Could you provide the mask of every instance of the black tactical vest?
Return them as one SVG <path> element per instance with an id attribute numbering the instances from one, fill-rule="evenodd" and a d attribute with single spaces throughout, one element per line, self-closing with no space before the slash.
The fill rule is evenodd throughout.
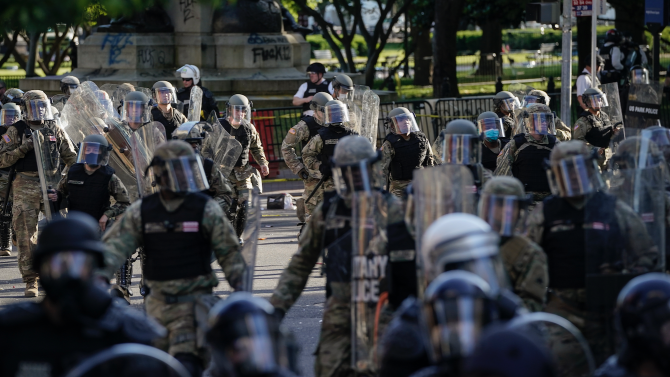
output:
<path id="1" fill-rule="evenodd" d="M 556 138 L 552 135 L 547 135 L 549 143 L 546 145 L 542 144 L 540 148 L 536 147 L 534 143 L 529 143 L 527 140 L 524 133 L 514 136 L 514 142 L 518 152 L 512 167 L 513 176 L 520 180 L 523 184 L 526 192 L 550 192 L 549 184 L 543 162 L 549 158 L 551 151 L 543 147 L 553 149 L 556 143 Z M 528 143 L 526 147 L 521 150 L 522 145 Z"/>
<path id="2" fill-rule="evenodd" d="M 560 289 L 585 288 L 586 272 L 597 273 L 599 264 L 607 262 L 621 262 L 616 257 L 622 254 L 623 240 L 615 214 L 616 197 L 598 191 L 588 201 L 585 208 L 578 209 L 568 203 L 566 199 L 552 195 L 543 201 L 544 229 L 541 245 L 547 256 L 550 287 Z"/>
<path id="3" fill-rule="evenodd" d="M 250 145 L 252 137 L 252 131 L 250 128 L 251 126 L 245 122 L 242 122 L 240 126 L 236 129 L 225 119 L 220 119 L 221 123 L 225 130 L 239 142 L 242 146 L 243 150 L 234 167 L 246 166 L 249 161 L 249 157 Z"/>
<path id="4" fill-rule="evenodd" d="M 303 98 L 307 98 L 316 94 L 322 92 L 328 93 L 329 82 L 323 79 L 323 82 L 319 84 L 315 84 L 310 81 L 307 82 L 307 88 L 304 94 L 303 93 Z M 309 102 L 302 104 L 303 112 L 310 110 L 310 106 Z"/>
<path id="5" fill-rule="evenodd" d="M 482 165 L 487 169 L 494 172 L 497 166 L 497 160 L 498 154 L 491 151 L 486 145 L 482 145 Z M 499 138 L 500 144 L 500 152 L 504 149 L 509 140 Z"/>
<path id="6" fill-rule="evenodd" d="M 214 164 L 212 159 L 207 158 L 202 161 L 203 162 L 203 166 L 210 189 L 204 190 L 200 192 L 213 198 L 216 193 L 211 189 L 212 183 L 212 176 L 213 164 Z"/>
<path id="7" fill-rule="evenodd" d="M 307 124 L 309 131 L 310 135 L 310 139 L 317 135 L 319 129 L 323 127 L 317 123 L 314 117 L 310 116 L 307 116 L 301 119 Z"/>
<path id="8" fill-rule="evenodd" d="M 581 113 L 580 118 L 585 116 L 592 127 L 585 135 L 585 140 L 591 145 L 602 148 L 609 148 L 613 130 L 613 129 L 608 115 L 602 111 L 600 111 L 601 119 L 598 119 L 587 110 Z"/>
<path id="9" fill-rule="evenodd" d="M 391 177 L 395 180 L 413 180 L 413 171 L 420 168 L 426 158 L 428 145 L 428 139 L 423 133 L 418 132 L 410 134 L 410 139 L 406 140 L 399 135 L 392 134 L 388 134 L 385 139 L 390 143 L 393 148 L 395 153 L 390 165 Z"/>
<path id="10" fill-rule="evenodd" d="M 351 224 L 351 209 L 347 208 L 342 198 L 338 196 L 335 191 L 324 192 L 323 206 L 322 208 L 325 221 L 325 228 L 323 244 L 323 248 L 325 252 L 324 259 L 325 267 L 326 271 L 327 285 L 333 282 L 351 282 L 351 265 L 352 261 L 351 256 L 352 241 Z M 331 208 L 335 205 L 334 212 L 331 217 Z"/>
<path id="11" fill-rule="evenodd" d="M 401 305 L 404 300 L 410 296 L 418 296 L 418 290 L 416 270 L 416 253 L 415 240 L 409 232 L 404 221 L 387 225 L 387 231 L 388 239 L 387 248 L 389 255 L 389 268 L 388 275 L 390 280 L 389 289 L 389 301 L 392 307 L 396 310 Z"/>
<path id="12" fill-rule="evenodd" d="M 167 138 L 170 139 L 172 138 L 172 134 L 175 130 L 180 124 L 176 120 L 176 116 L 172 116 L 172 120 L 168 121 L 163 114 L 161 110 L 157 107 L 153 107 L 151 110 L 152 120 L 159 122 L 164 126 Z"/>
<path id="13" fill-rule="evenodd" d="M 202 221 L 206 203 L 212 199 L 200 193 L 191 193 L 186 196 L 183 202 L 175 212 L 168 212 L 163 205 L 159 197 L 160 193 L 156 193 L 142 199 L 141 208 L 142 223 L 145 257 L 145 264 L 143 272 L 148 280 L 162 281 L 186 278 L 210 274 L 212 270 L 210 265 L 211 251 L 210 242 L 205 237 L 202 227 Z"/>
<path id="14" fill-rule="evenodd" d="M 102 166 L 91 175 L 87 174 L 83 163 L 78 163 L 71 166 L 68 172 L 68 207 L 69 211 L 78 211 L 86 213 L 90 215 L 97 220 L 103 215 L 105 210 L 110 206 L 110 200 L 109 183 L 115 170 L 109 166 Z"/>
<path id="15" fill-rule="evenodd" d="M 326 164 L 330 165 L 330 158 L 334 155 L 334 151 L 335 147 L 341 138 L 349 135 L 353 135 L 355 133 L 349 129 L 344 128 L 340 127 L 331 126 L 329 127 L 323 127 L 318 130 L 318 134 L 319 134 L 323 142 L 323 147 L 319 155 L 319 159 L 322 164 Z"/>
<path id="16" fill-rule="evenodd" d="M 56 133 L 47 125 L 40 131 L 44 136 L 44 143 L 48 143 L 50 153 L 53 161 L 57 161 L 60 157 L 59 144 Z M 34 149 L 26 154 L 25 157 L 19 159 L 14 165 L 16 172 L 38 172 L 37 160 Z M 19 121 L 13 125 L 17 130 L 20 140 L 20 144 L 25 136 L 25 130 L 30 129 L 28 125 L 25 121 Z"/>

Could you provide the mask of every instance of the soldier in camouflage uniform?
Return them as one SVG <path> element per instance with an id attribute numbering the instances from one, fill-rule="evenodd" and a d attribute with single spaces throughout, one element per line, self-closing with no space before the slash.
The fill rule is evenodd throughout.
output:
<path id="1" fill-rule="evenodd" d="M 352 187 L 338 185 L 337 192 L 332 191 L 324 193 L 324 201 L 317 206 L 300 239 L 298 250 L 281 276 L 277 286 L 270 300 L 276 312 L 282 315 L 291 308 L 302 292 L 319 258 L 325 250 L 326 271 L 328 291 L 319 343 L 316 353 L 315 373 L 316 377 L 347 376 L 357 375 L 351 368 L 351 328 L 352 324 L 351 303 L 351 277 L 345 275 L 352 273 L 349 269 L 352 262 L 349 256 L 353 248 L 351 235 L 352 213 Z M 334 153 L 335 170 L 341 165 L 350 166 L 367 160 L 367 166 L 377 158 L 377 153 L 367 139 L 359 136 L 347 136 L 338 143 Z M 376 211 L 375 215 L 382 217 L 386 215 L 385 219 L 378 218 L 375 223 L 381 236 L 378 241 L 369 245 L 377 255 L 387 255 L 387 229 L 380 224 L 404 224 L 404 215 L 400 200 L 389 193 L 382 193 L 384 211 Z M 383 328 L 390 316 L 388 305 L 384 305 L 385 309 L 380 312 L 379 327 Z M 373 175 L 362 178 L 370 181 Z M 341 276 L 342 269 L 349 271 Z M 380 287 L 380 293 L 385 290 Z"/>
<path id="2" fill-rule="evenodd" d="M 402 198 L 407 187 L 411 183 L 414 169 L 437 165 L 428 139 L 419 129 L 414 114 L 404 107 L 399 107 L 390 111 L 384 123 L 390 132 L 386 137 L 382 146 L 382 182 L 390 182 L 388 191 L 397 196 Z"/>
<path id="3" fill-rule="evenodd" d="M 594 88 L 589 88 L 583 93 L 582 97 L 587 109 L 581 113 L 573 128 L 573 139 L 583 141 L 587 143 L 592 147 L 597 148 L 599 157 L 598 164 L 602 172 L 606 170 L 608 162 L 612 155 L 612 151 L 610 147 L 610 141 L 620 130 L 619 125 L 615 125 L 611 122 L 608 114 L 601 110 L 608 105 L 606 96 L 600 89 Z"/>
<path id="4" fill-rule="evenodd" d="M 536 89 L 532 89 L 524 98 L 524 103 L 527 107 L 528 104 L 537 103 L 543 104 L 549 106 L 550 102 L 550 98 L 546 92 Z M 554 116 L 556 133 L 554 134 L 558 140 L 563 141 L 571 140 L 571 129 L 559 118 L 557 116 L 555 112 L 553 112 Z"/>
<path id="5" fill-rule="evenodd" d="M 38 293 L 38 272 L 32 269 L 32 251 L 36 247 L 38 215 L 40 211 L 44 211 L 43 195 L 38 172 L 38 160 L 34 151 L 32 137 L 26 137 L 26 131 L 40 130 L 41 135 L 48 134 L 49 138 L 48 142 L 52 145 L 54 154 L 58 154 L 60 159 L 69 167 L 76 162 L 77 155 L 69 139 L 62 129 L 54 122 L 49 99 L 42 91 L 34 90 L 25 93 L 23 109 L 26 120 L 19 121 L 10 126 L 2 137 L 3 143 L 0 153 L 0 168 L 14 167 L 17 174 L 12 184 L 13 198 L 13 226 L 16 236 L 18 251 L 18 264 L 23 280 L 26 284 L 25 297 L 36 297 Z"/>
<path id="6" fill-rule="evenodd" d="M 66 76 L 61 79 L 60 84 L 61 94 L 58 94 L 52 97 L 51 101 L 53 105 L 59 112 L 62 111 L 65 105 L 74 91 L 78 89 L 80 82 L 78 78 L 74 76 Z"/>
<path id="7" fill-rule="evenodd" d="M 553 195 L 537 205 L 526 221 L 526 236 L 542 247 L 547 256 L 549 276 L 548 302 L 545 311 L 559 315 L 569 320 L 580 329 L 588 341 L 597 361 L 601 362 L 614 351 L 607 336 L 606 319 L 602 314 L 586 311 L 586 273 L 644 273 L 656 266 L 659 252 L 648 235 L 644 224 L 630 207 L 612 195 L 598 191 L 597 168 L 587 145 L 583 141 L 573 140 L 556 145 L 550 156 Z M 599 271 L 587 271 L 586 262 L 593 259 L 592 255 L 618 255 L 623 247 L 627 256 L 626 261 L 601 263 L 598 267 Z M 576 177 L 588 177 L 587 182 Z M 575 177 L 567 181 L 563 177 Z"/>
<path id="8" fill-rule="evenodd" d="M 184 165 L 196 171 L 203 168 L 191 146 L 180 140 L 170 140 L 156 149 L 151 165 L 160 187 L 160 191 L 135 202 L 127 209 L 123 217 L 110 228 L 103 238 L 108 250 L 105 256 L 107 277 L 112 277 L 117 269 L 140 247 L 144 247 L 145 259 L 143 270 L 145 281 L 150 290 L 145 302 L 146 312 L 168 329 L 168 336 L 155 344 L 159 348 L 165 350 L 182 362 L 194 376 L 200 376 L 205 365 L 206 352 L 201 342 L 205 330 L 199 320 L 207 318 L 207 313 L 216 300 L 211 291 L 218 285 L 218 280 L 209 262 L 213 251 L 232 289 L 238 290 L 242 285 L 246 267 L 234 230 L 217 203 L 199 192 L 207 186 L 205 180 L 176 167 Z"/>
<path id="9" fill-rule="evenodd" d="M 551 151 L 559 141 L 555 136 L 554 117 L 548 106 L 537 103 L 524 108 L 518 115 L 524 126 L 524 132 L 515 135 L 498 156 L 496 169 L 493 175 L 513 176 L 520 180 L 524 186 L 526 192 L 532 195 L 533 202 L 541 201 L 551 194 L 544 166 L 544 161 L 549 158 Z"/>
<path id="10" fill-rule="evenodd" d="M 0 113 L 0 135 L 4 135 L 10 126 L 21 120 L 21 111 L 17 104 L 9 102 L 2 106 L 2 110 Z M 11 247 L 9 243 L 11 231 L 11 222 L 7 223 L 0 219 L 0 232 L 3 232 L 0 235 L 0 256 L 11 256 Z M 0 208 L 4 208 L 5 195 L 9 184 L 9 180 L 10 168 L 2 168 L 0 171 Z M 11 195 L 8 199 L 11 201 Z"/>
<path id="11" fill-rule="evenodd" d="M 514 118 L 514 111 L 520 107 L 520 104 L 518 98 L 508 91 L 501 91 L 495 95 L 493 100 L 494 106 L 493 112 L 495 112 L 503 122 L 505 135 L 509 138 L 513 137 L 516 126 L 516 122 Z"/>
<path id="12" fill-rule="evenodd" d="M 331 95 L 325 92 L 315 93 L 310 104 L 310 109 L 314 112 L 314 116 L 308 116 L 304 117 L 294 126 L 289 131 L 282 143 L 281 151 L 285 162 L 291 171 L 302 179 L 304 184 L 303 200 L 307 200 L 320 180 L 311 175 L 304 164 L 298 157 L 295 150 L 298 144 L 306 145 L 310 139 L 317 135 L 324 123 L 324 108 L 326 103 L 333 100 Z M 310 216 L 317 204 L 320 203 L 323 197 L 323 189 L 320 188 L 318 192 L 313 195 L 308 202 L 303 203 L 305 216 Z"/>
<path id="13" fill-rule="evenodd" d="M 485 184 L 479 204 L 479 216 L 490 224 L 493 230 L 498 232 L 501 236 L 499 253 L 502 259 L 513 290 L 523 301 L 526 308 L 531 311 L 542 311 L 546 301 L 546 287 L 548 283 L 547 258 L 541 247 L 526 237 L 517 233 L 514 228 L 525 218 L 525 207 L 528 201 L 523 186 L 519 180 L 512 177 L 496 176 Z"/>

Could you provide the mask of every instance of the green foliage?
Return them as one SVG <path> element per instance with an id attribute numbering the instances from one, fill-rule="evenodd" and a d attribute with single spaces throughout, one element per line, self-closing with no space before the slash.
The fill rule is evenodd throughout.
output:
<path id="1" fill-rule="evenodd" d="M 332 50 L 327 42 L 322 35 L 308 35 L 306 39 L 310 43 L 312 51 L 317 50 Z M 367 56 L 368 50 L 364 37 L 358 34 L 354 36 L 352 43 L 352 48 L 356 53 L 357 56 Z M 334 39 L 339 48 L 343 48 L 342 44 L 336 39 Z M 333 57 L 335 56 L 333 53 Z"/>
<path id="2" fill-rule="evenodd" d="M 282 5 L 289 10 L 289 11 L 293 16 L 297 21 L 298 19 L 298 15 L 300 11 L 300 7 L 296 4 L 294 0 L 281 0 Z M 314 9 L 315 8 L 316 8 L 321 1 L 313 0 L 307 0 L 306 2 L 309 7 Z"/>

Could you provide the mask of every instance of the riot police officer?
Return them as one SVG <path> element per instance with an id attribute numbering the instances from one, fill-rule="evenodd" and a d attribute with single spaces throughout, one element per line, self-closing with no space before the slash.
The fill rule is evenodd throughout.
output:
<path id="1" fill-rule="evenodd" d="M 62 111 L 64 106 L 67 102 L 72 93 L 79 88 L 80 82 L 78 78 L 74 76 L 66 76 L 61 79 L 60 84 L 60 89 L 62 93 L 56 95 L 52 97 L 52 102 L 53 106 L 60 111 Z"/>
<path id="2" fill-rule="evenodd" d="M 296 153 L 295 149 L 300 142 L 304 147 L 312 138 L 316 136 L 324 124 L 325 107 L 328 102 L 333 100 L 332 95 L 322 92 L 313 95 L 309 105 L 314 116 L 305 116 L 294 126 L 289 131 L 282 143 L 282 155 L 286 164 L 293 173 L 297 175 L 303 180 L 305 188 L 303 194 L 303 200 L 311 199 L 307 202 L 304 202 L 304 212 L 306 216 L 310 215 L 318 203 L 322 200 L 323 194 L 323 190 L 319 189 L 313 196 L 312 194 L 319 180 L 311 175 L 306 167 L 304 162 L 299 159 Z"/>
<path id="3" fill-rule="evenodd" d="M 509 141 L 504 131 L 502 121 L 495 112 L 487 111 L 479 115 L 477 121 L 478 129 L 483 138 L 482 159 L 482 166 L 492 172 L 496 170 L 497 164 L 497 157 Z"/>
<path id="4" fill-rule="evenodd" d="M 25 120 L 19 121 L 8 127 L 7 132 L 2 136 L 4 143 L 0 153 L 0 168 L 13 167 L 16 172 L 16 177 L 12 184 L 13 199 L 12 218 L 13 228 L 16 233 L 18 252 L 18 263 L 26 288 L 25 293 L 26 297 L 36 297 L 38 293 L 38 271 L 33 269 L 32 257 L 37 233 L 37 225 L 39 212 L 44 210 L 45 204 L 37 165 L 43 163 L 34 149 L 33 135 L 39 135 L 43 145 L 48 147 L 51 154 L 49 158 L 52 162 L 61 161 L 69 166 L 75 163 L 77 155 L 68 137 L 53 120 L 52 109 L 49 98 L 42 91 L 33 90 L 25 93 L 23 109 L 25 113 Z"/>
<path id="5" fill-rule="evenodd" d="M 320 128 L 315 136 L 311 138 L 307 144 L 303 147 L 302 154 L 303 162 L 308 171 L 311 176 L 318 177 L 321 181 L 321 187 L 325 192 L 334 189 L 332 174 L 331 159 L 338 143 L 344 137 L 355 134 L 355 132 L 349 128 L 350 115 L 347 107 L 344 103 L 338 100 L 334 100 L 326 103 L 324 110 L 324 127 Z"/>
<path id="6" fill-rule="evenodd" d="M 389 131 L 382 146 L 382 161 L 381 165 L 382 175 L 382 182 L 389 182 L 388 191 L 401 198 L 405 190 L 411 182 L 414 170 L 436 165 L 431 147 L 428 138 L 419 130 L 415 115 L 408 109 L 401 106 L 390 111 L 384 122 Z"/>
<path id="7" fill-rule="evenodd" d="M 665 376 L 670 375 L 670 361 L 667 356 L 670 351 L 670 346 L 663 336 L 664 331 L 670 318 L 670 279 L 667 275 L 659 273 L 650 273 L 632 279 L 621 291 L 617 299 L 617 305 L 615 315 L 617 332 L 623 343 L 619 351 L 608 359 L 596 372 L 593 376 L 602 377 L 654 375 L 655 376 Z"/>
<path id="8" fill-rule="evenodd" d="M 187 121 L 186 117 L 176 109 L 171 106 L 177 102 L 176 92 L 172 84 L 167 81 L 158 81 L 152 86 L 153 98 L 157 105 L 158 106 L 151 108 L 152 119 L 161 123 L 164 127 L 167 135 L 172 135 L 176 128 Z"/>
<path id="9" fill-rule="evenodd" d="M 552 149 L 559 142 L 555 136 L 554 116 L 548 106 L 541 104 L 532 104 L 528 107 L 523 109 L 519 115 L 520 121 L 523 125 L 524 132 L 517 134 L 505 148 L 499 156 L 495 175 L 512 175 L 521 181 L 526 191 L 533 196 L 533 201 L 540 201 L 550 195 L 550 189 L 545 170 L 544 161 L 549 158 Z"/>
<path id="10" fill-rule="evenodd" d="M 0 218 L 0 256 L 11 256 L 11 247 L 10 242 L 12 230 L 11 221 L 11 207 L 7 207 L 7 213 L 3 213 Z M 18 105 L 12 102 L 8 102 L 2 106 L 0 113 L 0 135 L 4 135 L 10 126 L 21 120 L 21 111 Z M 11 200 L 10 194 L 10 190 L 11 181 L 9 183 L 11 168 L 0 168 L 0 205 L 3 212 L 7 204 L 5 200 Z"/>
<path id="11" fill-rule="evenodd" d="M 606 356 L 612 353 L 611 345 L 607 333 L 605 314 L 588 309 L 587 295 L 593 298 L 604 293 L 599 290 L 587 291 L 586 274 L 606 274 L 639 273 L 651 270 L 657 263 L 659 251 L 653 244 L 642 221 L 631 208 L 613 195 L 600 191 L 600 182 L 595 159 L 586 144 L 576 139 L 559 144 L 551 151 L 549 172 L 552 195 L 537 205 L 528 218 L 526 236 L 542 247 L 547 256 L 549 276 L 549 289 L 548 302 L 545 311 L 559 315 L 569 320 L 585 334 L 597 361 L 602 362 Z"/>
<path id="12" fill-rule="evenodd" d="M 67 218 L 54 220 L 45 227 L 39 236 L 31 267 L 41 275 L 40 283 L 47 294 L 41 302 L 25 302 L 9 306 L 0 312 L 0 329 L 6 341 L 0 342 L 0 375 L 7 376 L 39 375 L 44 376 L 61 376 L 83 359 L 114 344 L 127 343 L 150 344 L 165 334 L 165 329 L 141 312 L 112 298 L 106 291 L 104 281 L 98 279 L 95 274 L 96 270 L 105 266 L 103 255 L 106 247 L 100 240 L 97 222 L 88 215 L 72 212 Z"/>
<path id="13" fill-rule="evenodd" d="M 550 102 L 550 98 L 546 92 L 536 89 L 532 89 L 524 98 L 524 108 L 534 103 L 539 103 L 544 105 L 549 106 Z M 566 141 L 572 139 L 571 133 L 571 129 L 557 116 L 556 112 L 552 112 L 554 115 L 556 133 L 555 135 L 558 140 L 562 141 Z"/>
<path id="14" fill-rule="evenodd" d="M 353 374 L 352 365 L 356 365 L 359 373 L 374 373 L 375 365 L 366 359 L 375 353 L 373 348 L 363 348 L 370 353 L 360 352 L 362 345 L 352 340 L 352 326 L 383 329 L 392 308 L 379 299 L 388 291 L 380 277 L 386 276 L 386 266 L 393 264 L 386 246 L 387 226 L 404 222 L 403 208 L 399 199 L 374 187 L 372 169 L 379 156 L 368 140 L 361 136 L 353 135 L 340 138 L 333 155 L 333 173 L 336 191 L 326 191 L 323 202 L 317 206 L 300 239 L 298 250 L 281 276 L 270 301 L 280 315 L 286 313 L 300 296 L 310 274 L 324 250 L 325 270 L 328 288 L 320 339 L 316 356 L 315 373 L 317 377 L 348 375 Z M 354 204 L 358 209 L 359 215 L 379 238 L 373 242 L 370 238 L 360 239 L 365 250 L 355 250 L 352 241 L 352 230 L 358 228 L 360 219 L 351 216 Z M 351 269 L 352 263 L 364 260 L 376 265 L 365 278 L 360 278 L 361 268 Z M 378 321 L 371 323 L 353 322 L 353 318 L 361 320 L 359 316 L 352 315 L 352 310 L 364 310 L 371 320 L 377 315 Z M 371 288 L 365 295 L 362 291 L 366 286 Z M 364 279 L 366 284 L 360 284 L 360 279 Z M 366 345 L 372 347 L 367 341 L 361 341 Z M 369 205 L 363 207 L 361 200 Z"/>
<path id="15" fill-rule="evenodd" d="M 518 98 L 508 91 L 501 91 L 495 95 L 493 100 L 494 106 L 493 110 L 499 117 L 503 121 L 504 131 L 508 138 L 514 137 L 515 124 L 514 115 L 515 110 L 519 108 L 520 104 Z"/>
<path id="16" fill-rule="evenodd" d="M 85 137 L 83 142 L 79 146 L 79 151 L 76 163 L 70 167 L 67 174 L 60 182 L 56 191 L 48 194 L 49 199 L 57 203 L 66 198 L 69 211 L 77 211 L 85 213 L 96 219 L 102 232 L 106 231 L 107 223 L 123 213 L 130 203 L 127 189 L 116 175 L 114 169 L 108 164 L 111 147 L 104 136 L 93 134 Z M 95 122 L 99 125 L 105 125 L 100 118 L 93 118 L 90 122 Z M 115 204 L 111 204 L 110 198 L 114 198 Z"/>
<path id="17" fill-rule="evenodd" d="M 255 127 L 251 122 L 251 109 L 253 105 L 244 95 L 238 94 L 234 94 L 229 100 L 227 104 L 226 117 L 220 120 L 223 128 L 241 144 L 243 149 L 229 177 L 229 181 L 235 186 L 235 194 L 234 198 L 237 199 L 238 206 L 236 220 L 234 226 L 239 236 L 241 236 L 244 226 L 246 213 L 245 204 L 249 197 L 249 190 L 253 189 L 251 178 L 256 170 L 249 162 L 249 151 L 253 155 L 254 159 L 260 166 L 262 175 L 266 177 L 269 173 L 268 162 L 265 156 L 260 137 Z"/>
<path id="18" fill-rule="evenodd" d="M 213 368 L 209 370 L 211 377 L 249 377 L 261 375 L 271 377 L 289 377 L 294 376 L 292 369 L 295 365 L 296 350 L 291 349 L 290 339 L 286 336 L 287 330 L 282 328 L 271 304 L 265 300 L 245 292 L 237 292 L 230 295 L 227 299 L 216 304 L 209 313 L 209 329 L 206 334 L 208 346 L 211 351 Z"/>
<path id="19" fill-rule="evenodd" d="M 218 285 L 218 280 L 210 264 L 212 251 L 221 266 L 228 282 L 235 291 L 241 287 L 246 268 L 234 230 L 217 203 L 200 191 L 208 188 L 200 158 L 188 143 L 178 140 L 171 140 L 156 148 L 151 165 L 161 191 L 136 201 L 127 209 L 123 217 L 110 228 L 103 239 L 107 247 L 105 258 L 108 267 L 105 271 L 108 277 L 113 276 L 119 266 L 141 246 L 144 251 L 143 277 L 150 291 L 145 301 L 146 312 L 168 328 L 168 336 L 155 343 L 157 347 L 167 351 L 185 365 L 193 376 L 199 376 L 203 369 L 204 345 L 199 342 L 198 331 L 202 331 L 202 325 L 197 320 L 203 314 L 195 310 L 208 311 L 213 305 L 212 288 Z"/>
<path id="20" fill-rule="evenodd" d="M 18 105 L 20 105 L 20 100 L 23 96 L 25 92 L 17 88 L 11 88 L 5 92 L 1 99 L 2 104 L 5 104 L 9 102 L 12 102 Z"/>
<path id="21" fill-rule="evenodd" d="M 143 93 L 139 91 L 130 91 L 124 98 L 122 105 L 122 111 L 121 118 L 132 130 L 136 131 L 143 126 L 151 121 L 151 115 L 149 103 L 149 98 Z"/>
<path id="22" fill-rule="evenodd" d="M 212 92 L 202 86 L 200 71 L 198 67 L 194 65 L 187 64 L 177 70 L 177 73 L 180 73 L 184 87 L 177 91 L 177 100 L 184 104 L 182 114 L 188 114 L 188 112 L 191 90 L 194 86 L 198 86 L 202 90 L 201 119 L 208 118 L 213 111 L 216 115 L 218 117 L 220 113 L 216 100 Z"/>
<path id="23" fill-rule="evenodd" d="M 604 47 L 598 51 L 600 55 L 604 60 L 604 66 L 600 74 L 600 78 L 601 84 L 614 83 L 620 83 L 623 76 L 622 73 L 624 69 L 623 61 L 625 57 L 622 53 L 619 45 L 621 42 L 621 33 L 615 29 L 611 29 L 606 32 Z"/>
<path id="24" fill-rule="evenodd" d="M 610 147 L 610 141 L 620 130 L 621 123 L 613 124 L 610 119 L 609 115 L 601 109 L 609 105 L 606 95 L 599 89 L 595 88 L 588 88 L 582 96 L 584 103 L 587 107 L 580 115 L 574 126 L 573 139 L 587 142 L 591 146 L 598 148 L 598 164 L 603 172 L 606 170 L 607 164 L 612 155 L 612 151 Z"/>
<path id="25" fill-rule="evenodd" d="M 355 88 L 353 81 L 348 75 L 344 74 L 337 74 L 333 79 L 331 83 L 332 89 L 332 95 L 335 100 L 345 101 L 350 99 L 353 100 L 353 96 Z"/>
<path id="26" fill-rule="evenodd" d="M 310 64 L 307 68 L 307 73 L 309 80 L 308 82 L 302 84 L 293 98 L 293 106 L 302 106 L 303 116 L 314 116 L 314 111 L 311 107 L 310 104 L 317 93 L 324 93 L 329 94 L 333 89 L 329 86 L 329 82 L 322 77 L 326 72 L 325 66 L 322 64 L 317 62 Z"/>

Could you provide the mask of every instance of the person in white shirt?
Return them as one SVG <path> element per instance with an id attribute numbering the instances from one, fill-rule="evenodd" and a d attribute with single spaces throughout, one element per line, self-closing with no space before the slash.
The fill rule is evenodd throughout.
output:
<path id="1" fill-rule="evenodd" d="M 584 69 L 577 78 L 576 83 L 576 92 L 579 105 L 584 111 L 589 107 L 584 104 L 582 97 L 582 94 L 588 89 L 592 87 L 598 88 L 600 86 L 600 82 L 597 76 L 595 85 L 592 84 L 591 79 L 591 74 L 592 70 L 590 64 L 590 56 L 587 60 L 586 65 Z M 596 58 L 597 64 L 597 69 L 596 74 L 600 73 L 604 64 L 604 60 L 599 54 Z"/>
<path id="2" fill-rule="evenodd" d="M 313 116 L 314 114 L 313 110 L 311 110 L 309 105 L 315 94 L 321 92 L 326 92 L 332 95 L 333 91 L 332 85 L 329 84 L 323 77 L 326 71 L 324 65 L 320 63 L 312 63 L 307 68 L 307 73 L 309 77 L 309 81 L 302 84 L 294 96 L 293 101 L 293 106 L 302 106 L 303 110 L 303 116 Z"/>

